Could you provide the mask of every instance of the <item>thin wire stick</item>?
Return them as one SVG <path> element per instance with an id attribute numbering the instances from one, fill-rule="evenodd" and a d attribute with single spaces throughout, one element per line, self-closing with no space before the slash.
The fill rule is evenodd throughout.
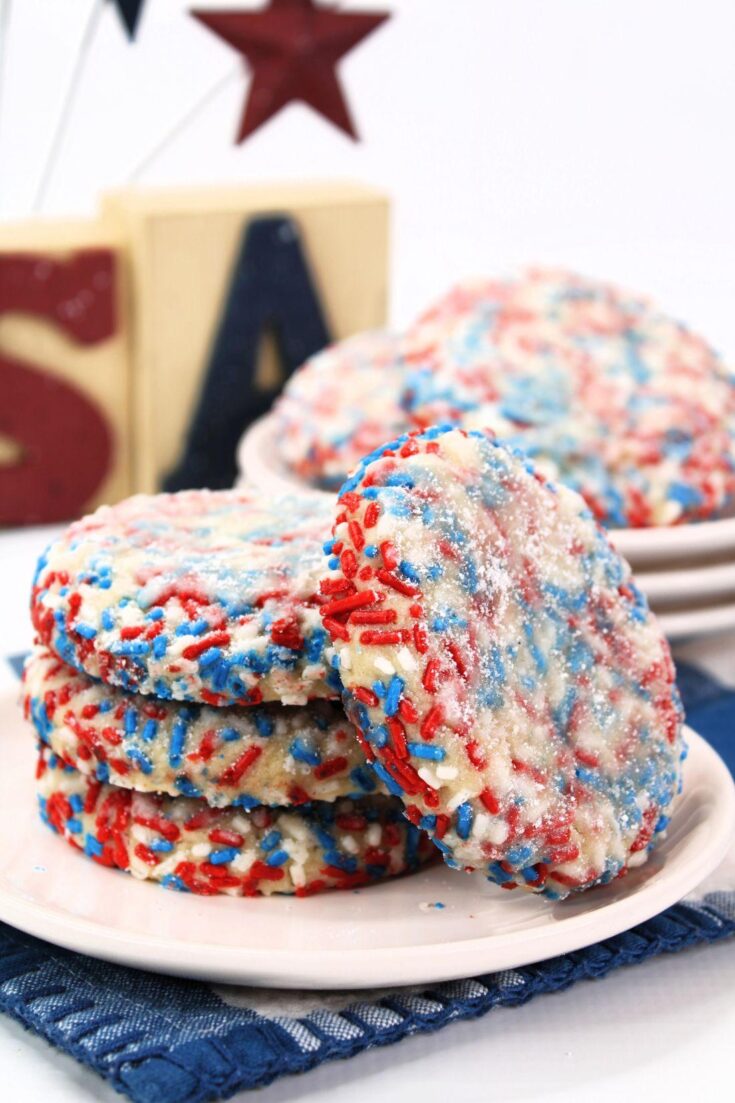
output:
<path id="1" fill-rule="evenodd" d="M 86 22 L 73 68 L 59 114 L 53 137 L 35 196 L 32 209 L 34 213 L 41 209 L 48 189 L 58 157 L 79 86 L 85 63 L 90 50 L 106 0 L 93 0 Z"/>
<path id="2" fill-rule="evenodd" d="M 6 75 L 7 41 L 10 22 L 11 6 L 11 0 L 0 0 L 0 137 L 2 134 L 2 120 Z"/>
<path id="3" fill-rule="evenodd" d="M 169 147 L 191 123 L 219 94 L 227 85 L 231 83 L 234 77 L 242 73 L 242 67 L 239 62 L 232 70 L 213 84 L 207 92 L 194 104 L 187 111 L 174 125 L 137 164 L 128 175 L 127 182 L 132 183 L 139 179 L 143 174 L 165 149 Z"/>

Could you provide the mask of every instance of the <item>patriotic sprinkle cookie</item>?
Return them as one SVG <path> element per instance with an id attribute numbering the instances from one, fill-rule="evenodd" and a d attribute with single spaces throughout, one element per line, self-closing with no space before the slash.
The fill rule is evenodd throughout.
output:
<path id="1" fill-rule="evenodd" d="M 339 702 L 315 701 L 306 706 L 259 705 L 248 708 L 221 708 L 153 699 L 106 686 L 67 666 L 46 648 L 36 648 L 27 662 L 24 677 L 24 709 L 40 739 L 81 772 L 125 788 L 202 798 L 213 807 L 235 806 L 251 809 L 259 805 L 281 806 L 302 804 L 313 800 L 330 802 L 345 796 L 362 796 L 381 788 L 365 761 L 352 729 Z"/>
<path id="2" fill-rule="evenodd" d="M 137 496 L 112 507 L 104 507 L 70 526 L 38 563 L 32 600 L 32 618 L 40 640 L 66 662 L 107 683 L 161 698 L 203 702 L 217 706 L 277 700 L 285 704 L 304 704 L 309 698 L 335 695 L 325 681 L 323 645 L 327 637 L 319 621 L 317 586 L 322 566 L 321 548 L 333 509 L 314 497 L 266 497 L 250 487 L 231 491 L 187 491 L 169 495 Z"/>
<path id="3" fill-rule="evenodd" d="M 388 333 L 368 332 L 333 345 L 310 359 L 290 378 L 274 408 L 281 456 L 292 471 L 305 481 L 335 491 L 366 453 L 410 427 L 409 418 L 400 405 L 404 369 L 400 358 L 398 338 Z"/>
<path id="4" fill-rule="evenodd" d="M 405 355 L 417 365 L 407 378 L 402 400 L 420 427 L 447 421 L 468 428 L 490 428 L 510 446 L 521 448 L 547 477 L 559 480 L 581 493 L 598 519 L 611 527 L 665 525 L 705 518 L 719 512 L 735 495 L 735 379 L 705 341 L 643 300 L 609 286 L 560 271 L 533 270 L 516 279 L 468 284 L 455 289 L 417 322 L 406 338 Z"/>
<path id="5" fill-rule="evenodd" d="M 331 574 L 322 582 L 324 623 L 332 635 L 348 713 L 360 730 L 365 752 L 389 790 L 403 799 L 409 818 L 429 833 L 451 866 L 483 870 L 497 884 L 542 891 L 553 898 L 615 878 L 642 861 L 667 826 L 670 809 L 680 787 L 681 717 L 669 649 L 629 573 L 576 493 L 548 484 L 523 460 L 485 434 L 435 428 L 417 436 L 404 437 L 367 458 L 341 491 L 334 537 L 327 545 Z"/>
<path id="6" fill-rule="evenodd" d="M 404 820 L 400 803 L 385 796 L 316 804 L 298 810 L 258 808 L 248 812 L 237 809 L 212 809 L 200 800 L 135 793 L 82 775 L 58 758 L 49 748 L 42 748 L 37 769 L 37 785 L 41 816 L 48 826 L 101 865 L 117 867 L 140 879 L 157 881 L 167 887 L 206 895 L 252 896 L 279 893 L 304 896 L 328 889 L 348 889 L 413 870 L 430 860 L 433 849 L 420 831 Z"/>

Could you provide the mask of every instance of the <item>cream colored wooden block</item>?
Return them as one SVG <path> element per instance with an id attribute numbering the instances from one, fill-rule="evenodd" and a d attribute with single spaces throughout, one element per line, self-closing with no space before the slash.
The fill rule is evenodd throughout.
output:
<path id="1" fill-rule="evenodd" d="M 111 465 L 93 497 L 83 503 L 84 511 L 101 503 L 117 501 L 131 492 L 130 449 L 130 373 L 128 331 L 123 290 L 124 265 L 121 261 L 124 243 L 117 227 L 100 221 L 40 221 L 0 225 L 0 261 L 10 253 L 63 261 L 86 249 L 109 249 L 115 252 L 116 275 L 115 294 L 116 329 L 112 335 L 94 343 L 83 343 L 70 336 L 53 318 L 37 316 L 18 310 L 0 313 L 0 354 L 35 367 L 74 386 L 98 407 L 107 423 L 112 435 Z M 10 463 L 17 458 L 16 444 L 5 436 L 0 445 L 0 462 Z M 77 441 L 69 439 L 65 449 L 66 459 L 73 455 Z M 3 394 L 2 401 L 12 401 L 12 396 Z"/>
<path id="2" fill-rule="evenodd" d="M 137 490 L 153 491 L 176 463 L 198 397 L 212 341 L 219 320 L 245 224 L 251 217 L 269 214 L 289 214 L 297 224 L 332 334 L 336 339 L 385 324 L 387 300 L 389 206 L 387 196 L 371 188 L 348 184 L 311 185 L 160 191 L 125 191 L 110 194 L 103 199 L 103 213 L 115 220 L 129 244 L 129 273 L 134 341 L 133 414 L 133 471 Z M 258 378 L 272 377 L 273 363 L 264 348 Z"/>

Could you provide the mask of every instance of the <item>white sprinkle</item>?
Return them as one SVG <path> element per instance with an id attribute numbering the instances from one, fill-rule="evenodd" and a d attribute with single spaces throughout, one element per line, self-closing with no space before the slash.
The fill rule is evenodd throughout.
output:
<path id="1" fill-rule="evenodd" d="M 192 856 L 196 858 L 206 858 L 211 852 L 211 846 L 207 843 L 199 843 L 192 846 L 191 851 Z"/>
<path id="2" fill-rule="evenodd" d="M 381 842 L 382 830 L 380 824 L 375 823 L 370 825 L 365 832 L 365 838 L 368 846 L 376 846 Z"/>
<path id="3" fill-rule="evenodd" d="M 470 797 L 469 791 L 461 790 L 447 802 L 447 811 L 452 812 Z"/>
<path id="4" fill-rule="evenodd" d="M 378 656 L 374 661 L 375 668 L 384 673 L 390 675 L 395 674 L 395 666 L 382 656 Z"/>
<path id="5" fill-rule="evenodd" d="M 441 765 L 436 768 L 436 777 L 442 780 L 452 780 L 456 778 L 458 774 L 458 771 L 456 767 Z"/>
<path id="6" fill-rule="evenodd" d="M 340 841 L 340 845 L 344 850 L 353 855 L 357 853 L 359 849 L 358 845 L 353 836 L 349 835 L 344 835 Z"/>
<path id="7" fill-rule="evenodd" d="M 418 665 L 415 656 L 404 646 L 398 650 L 396 657 L 402 668 L 406 671 L 411 672 L 416 670 Z"/>
<path id="8" fill-rule="evenodd" d="M 440 787 L 439 782 L 433 770 L 428 767 L 421 767 L 418 771 L 419 777 L 428 785 L 435 790 Z"/>
<path id="9" fill-rule="evenodd" d="M 239 873 L 247 873 L 255 859 L 256 855 L 254 850 L 241 851 L 229 864 L 231 869 Z"/>

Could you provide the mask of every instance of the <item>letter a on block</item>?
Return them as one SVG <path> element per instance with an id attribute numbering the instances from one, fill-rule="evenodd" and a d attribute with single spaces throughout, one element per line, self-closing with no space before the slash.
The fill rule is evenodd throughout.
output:
<path id="1" fill-rule="evenodd" d="M 286 378 L 306 359 L 331 342 L 324 315 L 293 220 L 285 216 L 255 218 L 246 226 L 197 407 L 187 437 L 184 453 L 177 467 L 163 482 L 167 491 L 198 487 L 223 488 L 231 486 L 236 478 L 236 447 L 244 428 L 267 411 Z M 258 386 L 257 368 L 263 337 L 274 336 L 282 368 L 281 377 L 269 386 Z"/>

